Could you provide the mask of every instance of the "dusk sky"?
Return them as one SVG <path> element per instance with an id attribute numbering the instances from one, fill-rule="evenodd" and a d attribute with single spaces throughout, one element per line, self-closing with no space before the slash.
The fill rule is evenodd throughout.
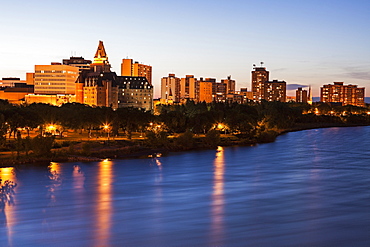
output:
<path id="1" fill-rule="evenodd" d="M 128 57 L 145 64 L 153 66 L 153 83 L 155 87 L 155 97 L 159 97 L 160 87 L 160 78 L 172 73 L 179 77 L 183 77 L 187 74 L 193 74 L 197 77 L 208 77 L 215 78 L 219 81 L 230 75 L 237 81 L 237 88 L 246 87 L 250 90 L 251 72 L 254 63 L 258 65 L 262 60 L 270 74 L 270 79 L 286 80 L 289 88 L 296 89 L 298 85 L 312 85 L 314 96 L 319 96 L 319 86 L 341 80 L 346 84 L 355 84 L 361 87 L 367 87 L 365 96 L 370 96 L 370 0 L 321 0 L 299 1 L 295 0 L 235 1 L 142 1 L 97 1 L 93 0 L 37 1 L 13 1 L 4 1 L 1 6 L 2 22 L 0 27 L 1 41 L 0 77 L 18 77 L 25 79 L 25 72 L 34 72 L 34 64 L 50 64 L 72 56 L 82 56 L 86 59 L 93 59 L 99 40 L 103 41 L 113 70 L 119 75 L 121 59 Z M 294 95 L 293 91 L 288 91 L 288 95 Z"/>

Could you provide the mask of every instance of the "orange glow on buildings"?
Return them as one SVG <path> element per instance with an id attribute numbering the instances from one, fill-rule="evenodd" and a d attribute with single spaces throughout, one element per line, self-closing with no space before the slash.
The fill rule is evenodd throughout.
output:
<path id="1" fill-rule="evenodd" d="M 133 62 L 133 60 L 131 59 L 122 59 L 121 68 L 121 76 L 130 76 L 141 77 L 145 77 L 150 84 L 151 86 L 152 84 L 152 66 L 141 64 L 137 62 Z"/>

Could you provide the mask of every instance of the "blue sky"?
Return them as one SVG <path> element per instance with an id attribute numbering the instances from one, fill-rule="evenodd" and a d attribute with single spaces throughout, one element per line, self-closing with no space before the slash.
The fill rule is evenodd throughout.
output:
<path id="1" fill-rule="evenodd" d="M 74 55 L 92 59 L 95 53 L 99 39 L 103 41 L 114 71 L 119 75 L 121 59 L 128 57 L 140 62 L 153 66 L 153 83 L 155 87 L 155 95 L 159 96 L 160 78 L 174 72 L 179 78 L 191 73 L 198 77 L 212 77 L 220 80 L 230 75 L 237 81 L 237 88 L 244 87 L 250 89 L 251 71 L 254 65 L 263 61 L 270 72 L 270 79 L 284 80 L 294 88 L 298 85 L 312 85 L 314 96 L 319 96 L 319 86 L 337 81 L 343 81 L 347 84 L 355 84 L 361 87 L 367 87 L 366 95 L 370 97 L 370 1 L 361 0 L 343 1 L 324 0 L 296 1 L 291 0 L 239 1 L 145 1 L 141 0 L 121 1 L 70 0 L 62 1 L 20 1 L 15 0 L 2 3 L 2 15 L 0 28 L 1 40 L 0 77 L 20 77 L 24 80 L 26 72 L 33 72 L 35 64 L 49 64 Z M 294 95 L 292 90 L 288 95 Z"/>

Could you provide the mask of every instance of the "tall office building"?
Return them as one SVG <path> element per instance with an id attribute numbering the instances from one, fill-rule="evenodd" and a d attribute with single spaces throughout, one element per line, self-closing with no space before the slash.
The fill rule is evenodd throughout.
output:
<path id="1" fill-rule="evenodd" d="M 134 63 L 132 59 L 122 59 L 121 68 L 121 76 L 129 76 L 142 77 L 146 77 L 148 82 L 151 84 L 152 84 L 152 66 L 141 64 L 136 61 Z"/>
<path id="2" fill-rule="evenodd" d="M 358 88 L 357 85 L 346 85 L 345 86 L 343 82 L 334 82 L 334 84 L 333 85 L 327 84 L 320 88 L 320 92 L 321 102 L 330 103 L 342 103 L 342 105 L 347 105 L 364 106 L 365 104 L 364 100 L 365 94 L 365 88 Z"/>
<path id="3" fill-rule="evenodd" d="M 75 83 L 78 77 L 79 72 L 77 67 L 67 65 L 63 65 L 60 63 L 53 63 L 50 65 L 35 65 L 34 83 L 34 94 L 75 94 Z"/>
<path id="4" fill-rule="evenodd" d="M 267 71 L 265 67 L 258 67 L 254 66 L 254 71 L 250 72 L 252 73 L 252 81 L 251 85 L 253 94 L 253 97 L 255 101 L 259 101 L 263 99 L 265 99 L 264 90 L 264 86 L 266 81 L 269 81 L 269 71 Z M 263 64 L 262 62 L 261 65 Z"/>
<path id="5" fill-rule="evenodd" d="M 303 90 L 302 87 L 299 87 L 296 91 L 296 102 L 301 103 L 308 103 L 308 94 L 307 90 Z"/>
<path id="6" fill-rule="evenodd" d="M 163 103 L 179 102 L 180 100 L 180 82 L 181 80 L 174 75 L 176 74 L 169 74 L 168 77 L 163 77 L 161 80 L 161 99 Z"/>
<path id="7" fill-rule="evenodd" d="M 286 82 L 284 81 L 272 80 L 274 81 L 268 81 L 264 82 L 263 90 L 264 89 L 263 95 L 263 99 L 267 101 L 275 101 L 286 102 Z"/>
<path id="8" fill-rule="evenodd" d="M 186 77 L 180 79 L 180 97 L 181 101 L 192 100 L 196 101 L 197 100 L 198 82 L 198 81 L 195 77 L 194 79 L 194 75 L 186 75 Z"/>

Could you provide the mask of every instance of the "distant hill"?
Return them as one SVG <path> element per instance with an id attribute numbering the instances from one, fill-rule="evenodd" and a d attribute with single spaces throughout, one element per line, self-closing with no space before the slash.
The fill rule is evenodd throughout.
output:
<path id="1" fill-rule="evenodd" d="M 313 102 L 319 102 L 320 101 L 320 97 L 313 97 Z M 365 103 L 366 103 L 370 104 L 370 97 L 365 97 Z"/>

